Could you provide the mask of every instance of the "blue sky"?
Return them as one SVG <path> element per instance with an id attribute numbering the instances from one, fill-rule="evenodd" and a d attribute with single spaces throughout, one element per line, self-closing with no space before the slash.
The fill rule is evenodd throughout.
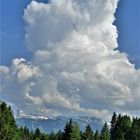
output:
<path id="1" fill-rule="evenodd" d="M 24 8 L 30 3 L 30 0 L 14 0 L 14 2 L 11 0 L 1 0 L 1 19 L 2 19 L 0 23 L 1 31 L 0 29 L 1 43 L 1 59 L 0 63 L 4 65 L 10 65 L 12 59 L 17 57 L 17 58 L 21 57 L 29 59 L 32 57 L 32 54 L 27 50 L 26 45 L 24 38 L 25 33 L 24 28 L 24 22 L 22 17 L 24 12 Z M 117 26 L 119 34 L 119 40 L 118 38 L 119 47 L 118 49 L 122 52 L 126 52 L 128 55 L 131 61 L 135 64 L 137 68 L 140 67 L 140 26 L 139 28 L 140 20 L 140 4 L 139 0 L 122 0 L 119 2 L 119 6 L 117 10 L 115 23 Z M 45 2 L 47 0 L 41 0 Z"/>
<path id="2" fill-rule="evenodd" d="M 116 17 L 117 19 L 115 23 L 117 25 L 119 34 L 119 38 L 118 40 L 119 46 L 119 50 L 123 52 L 126 52 L 129 56 L 130 59 L 135 65 L 136 63 L 136 67 L 140 67 L 140 1 L 138 0 L 132 0 L 134 1 L 128 0 L 121 0 L 119 4 L 118 11 L 117 9 Z"/>

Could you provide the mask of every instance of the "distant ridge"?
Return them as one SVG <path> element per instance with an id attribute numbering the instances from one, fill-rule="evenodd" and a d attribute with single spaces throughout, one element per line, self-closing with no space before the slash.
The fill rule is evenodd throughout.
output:
<path id="1" fill-rule="evenodd" d="M 42 131 L 50 133 L 52 131 L 57 132 L 59 130 L 63 130 L 66 123 L 71 117 L 73 121 L 78 123 L 79 125 L 80 123 L 80 129 L 83 130 L 84 130 L 87 125 L 87 124 L 91 124 L 90 125 L 93 130 L 99 129 L 97 130 L 101 130 L 101 129 L 103 125 L 103 123 L 101 119 L 93 117 L 81 116 L 72 116 L 74 117 L 61 116 L 45 118 L 44 116 L 44 118 L 32 116 L 31 118 L 26 116 L 27 117 L 17 118 L 16 117 L 16 122 L 18 126 L 25 126 L 31 130 L 35 130 L 36 128 L 40 128 L 41 131 L 42 129 Z"/>

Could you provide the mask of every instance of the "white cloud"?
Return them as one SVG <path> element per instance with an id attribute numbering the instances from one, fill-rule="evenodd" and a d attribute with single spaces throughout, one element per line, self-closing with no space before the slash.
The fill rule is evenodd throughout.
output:
<path id="1" fill-rule="evenodd" d="M 99 117 L 105 117 L 113 111 L 128 112 L 138 111 L 140 107 L 138 104 L 140 97 L 139 90 L 140 92 L 140 70 L 136 70 L 134 66 L 129 61 L 125 53 L 121 53 L 114 49 L 118 47 L 117 40 L 117 31 L 113 23 L 115 19 L 114 14 L 117 7 L 118 0 L 72 0 L 53 0 L 48 4 L 38 3 L 34 1 L 31 2 L 25 10 L 24 18 L 27 24 L 26 33 L 27 46 L 34 55 L 31 63 L 28 62 L 24 59 L 14 59 L 11 67 L 9 68 L 1 65 L 2 81 L 3 85 L 2 92 L 5 99 L 15 103 L 17 105 L 29 113 L 42 113 L 47 116 L 56 115 L 93 115 Z"/>

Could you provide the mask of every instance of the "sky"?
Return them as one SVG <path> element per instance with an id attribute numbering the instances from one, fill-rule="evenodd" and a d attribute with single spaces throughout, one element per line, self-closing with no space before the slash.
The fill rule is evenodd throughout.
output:
<path id="1" fill-rule="evenodd" d="M 3 0 L 1 0 L 1 19 L 2 19 L 0 23 L 1 31 L 1 59 L 0 64 L 6 65 L 10 65 L 11 64 L 11 60 L 16 57 L 23 57 L 29 59 L 32 57 L 32 53 L 29 52 L 26 46 L 25 38 L 24 37 L 25 33 L 24 26 L 25 24 L 22 17 L 23 17 L 24 10 L 31 1 L 32 0 L 15 0 L 13 5 L 13 1 Z M 128 54 L 130 61 L 136 65 L 136 69 L 140 67 L 140 42 L 139 38 L 140 30 L 139 24 L 140 14 L 140 4 L 139 0 L 128 1 L 126 0 L 122 0 L 119 2 L 119 6 L 115 15 L 116 15 L 116 20 L 114 23 L 117 27 L 118 28 L 119 36 L 118 41 L 119 45 L 118 49 L 123 52 L 125 52 Z M 39 0 L 43 2 L 47 2 L 47 0 Z"/>
<path id="2" fill-rule="evenodd" d="M 139 116 L 139 109 L 138 99 L 140 99 L 139 91 L 140 75 L 140 42 L 139 38 L 140 30 L 139 24 L 140 16 L 140 4 L 139 0 L 135 0 L 131 1 L 125 0 L 120 1 L 117 9 L 117 0 L 112 1 L 108 0 L 98 2 L 95 0 L 89 0 L 87 3 L 82 0 L 77 0 L 77 4 L 70 1 L 62 0 L 59 2 L 55 1 L 51 4 L 43 4 L 39 2 L 35 2 L 20 0 L 11 1 L 5 0 L 1 0 L 1 20 L 0 24 L 1 48 L 1 70 L 2 78 L 1 82 L 2 88 L 1 93 L 1 97 L 7 101 L 14 103 L 21 109 L 28 113 L 32 110 L 34 106 L 38 106 L 36 110 L 32 111 L 32 113 L 43 114 L 45 109 L 45 115 L 73 115 L 77 114 L 84 115 L 93 115 L 98 117 L 107 116 L 114 111 L 138 114 Z M 99 12 L 97 8 L 104 10 Z M 93 6 L 89 6 L 91 2 Z M 65 6 L 67 8 L 61 8 Z M 89 46 L 95 46 L 93 48 Z"/>

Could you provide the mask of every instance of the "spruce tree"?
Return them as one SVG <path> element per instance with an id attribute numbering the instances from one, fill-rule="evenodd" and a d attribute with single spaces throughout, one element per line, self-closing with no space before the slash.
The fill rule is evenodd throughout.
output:
<path id="1" fill-rule="evenodd" d="M 124 140 L 128 140 L 131 138 L 128 137 L 130 132 L 131 126 L 131 121 L 130 117 L 126 115 L 125 116 L 121 116 L 119 113 L 117 120 L 115 128 L 116 134 L 115 136 L 117 137 L 113 140 L 121 140 L 126 139 Z"/>
<path id="2" fill-rule="evenodd" d="M 15 134 L 16 134 L 17 128 L 12 112 L 11 107 L 9 107 L 5 104 L 7 103 L 2 102 L 0 105 L 0 140 L 12 140 Z"/>
<path id="3" fill-rule="evenodd" d="M 100 135 L 97 129 L 94 136 L 94 139 L 96 140 L 100 140 Z"/>
<path id="4" fill-rule="evenodd" d="M 41 137 L 42 136 L 40 131 L 39 128 L 37 128 L 34 133 L 34 139 L 40 139 Z"/>
<path id="5" fill-rule="evenodd" d="M 109 129 L 107 123 L 105 123 L 101 131 L 101 135 L 100 139 L 103 140 L 110 140 L 110 136 Z"/>
<path id="6" fill-rule="evenodd" d="M 57 140 L 62 140 L 63 136 L 63 134 L 60 129 L 57 134 Z"/>
<path id="7" fill-rule="evenodd" d="M 70 138 L 72 137 L 70 136 L 73 130 L 73 122 L 71 118 L 70 119 L 66 124 L 65 129 L 64 127 L 63 140 L 72 140 Z"/>
<path id="8" fill-rule="evenodd" d="M 111 127 L 110 132 L 111 138 L 109 139 L 114 140 L 115 140 L 116 136 L 116 130 L 115 129 L 117 120 L 117 116 L 115 112 L 114 111 L 111 121 Z"/>
<path id="9" fill-rule="evenodd" d="M 49 140 L 56 140 L 56 136 L 54 132 L 52 131 L 49 135 Z"/>
<path id="10" fill-rule="evenodd" d="M 89 124 L 86 126 L 85 132 L 83 133 L 82 140 L 94 140 L 94 134 Z"/>
<path id="11" fill-rule="evenodd" d="M 140 117 L 139 119 L 137 118 L 133 118 L 132 125 L 129 136 L 131 140 L 140 140 Z"/>
<path id="12" fill-rule="evenodd" d="M 72 133 L 70 135 L 70 140 L 81 140 L 80 130 L 79 125 L 80 124 L 74 123 L 73 126 Z"/>
<path id="13" fill-rule="evenodd" d="M 70 119 L 66 124 L 63 135 L 63 140 L 80 140 L 81 138 L 79 125 L 77 123 L 73 123 L 72 119 Z"/>

